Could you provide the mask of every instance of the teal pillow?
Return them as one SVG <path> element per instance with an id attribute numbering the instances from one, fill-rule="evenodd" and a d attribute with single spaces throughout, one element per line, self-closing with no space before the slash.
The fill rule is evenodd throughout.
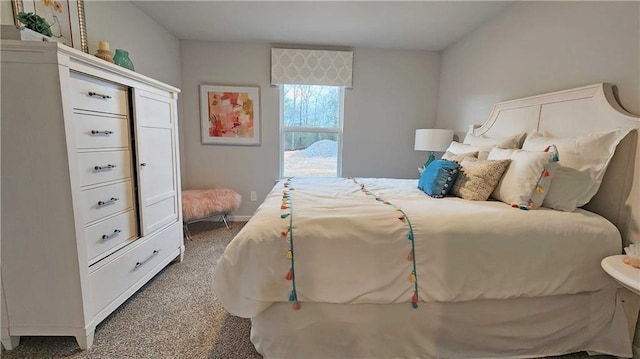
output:
<path id="1" fill-rule="evenodd" d="M 443 197 L 448 194 L 456 180 L 459 170 L 459 165 L 455 162 L 441 159 L 432 161 L 425 169 L 421 175 L 418 184 L 418 188 L 422 190 L 430 196 L 438 198 Z"/>

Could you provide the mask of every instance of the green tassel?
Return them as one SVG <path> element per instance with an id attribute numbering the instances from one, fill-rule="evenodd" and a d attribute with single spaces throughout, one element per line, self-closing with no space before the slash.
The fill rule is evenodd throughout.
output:
<path id="1" fill-rule="evenodd" d="M 412 231 L 409 231 L 407 234 L 407 238 L 410 240 L 414 240 L 414 236 Z"/>
<path id="2" fill-rule="evenodd" d="M 417 309 L 418 308 L 418 304 L 416 303 L 411 303 L 413 308 L 413 309 Z"/>
<path id="3" fill-rule="evenodd" d="M 290 214 L 291 213 L 285 213 L 281 215 L 281 219 L 282 217 L 283 219 L 288 217 Z"/>
<path id="4" fill-rule="evenodd" d="M 289 297 L 289 301 L 292 302 L 296 301 L 297 299 L 297 297 L 295 291 L 292 291 Z"/>

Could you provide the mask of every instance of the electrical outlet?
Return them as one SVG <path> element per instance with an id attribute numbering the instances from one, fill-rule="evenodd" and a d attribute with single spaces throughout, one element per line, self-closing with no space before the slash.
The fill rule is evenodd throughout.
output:
<path id="1" fill-rule="evenodd" d="M 253 202 L 257 201 L 257 192 L 255 191 L 251 191 L 250 194 L 250 201 L 254 201 Z"/>

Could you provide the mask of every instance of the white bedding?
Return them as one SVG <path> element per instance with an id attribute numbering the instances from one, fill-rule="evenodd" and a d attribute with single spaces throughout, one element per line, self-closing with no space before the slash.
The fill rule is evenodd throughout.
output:
<path id="1" fill-rule="evenodd" d="M 562 212 L 546 209 L 522 211 L 498 201 L 476 202 L 455 198 L 433 199 L 417 189 L 417 180 L 379 179 L 317 179 L 293 178 L 289 192 L 292 206 L 295 270 L 297 296 L 304 311 L 304 302 L 345 303 L 410 303 L 414 285 L 408 281 L 413 265 L 407 258 L 412 242 L 407 239 L 408 223 L 412 224 L 415 241 L 415 254 L 420 302 L 458 302 L 479 299 L 500 299 L 570 294 L 617 287 L 600 267 L 601 258 L 621 252 L 621 238 L 616 228 L 604 218 L 586 211 Z M 282 181 L 277 184 L 251 219 L 229 245 L 217 266 L 214 276 L 214 288 L 219 300 L 230 313 L 243 317 L 254 317 L 275 302 L 287 302 L 293 283 L 284 278 L 292 263 L 285 257 L 290 245 L 280 231 L 288 226 L 290 217 L 280 218 L 292 209 L 281 209 L 284 188 Z M 400 207 L 410 221 L 400 221 L 395 206 Z M 359 183 L 379 197 L 380 201 L 362 191 Z"/>

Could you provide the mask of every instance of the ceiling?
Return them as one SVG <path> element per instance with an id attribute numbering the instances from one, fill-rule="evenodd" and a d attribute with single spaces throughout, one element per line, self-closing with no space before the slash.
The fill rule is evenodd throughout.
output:
<path id="1" fill-rule="evenodd" d="M 512 3 L 507 1 L 155 1 L 139 0 L 132 3 L 179 39 L 191 40 L 284 44 L 294 44 L 441 51 L 502 11 Z"/>

